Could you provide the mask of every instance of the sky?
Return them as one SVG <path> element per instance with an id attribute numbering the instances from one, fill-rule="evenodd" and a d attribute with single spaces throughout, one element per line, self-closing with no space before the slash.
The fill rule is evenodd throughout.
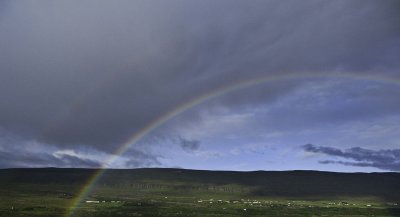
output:
<path id="1" fill-rule="evenodd" d="M 317 0 L 257 1 L 222 0 L 188 1 L 102 1 L 87 0 L 55 1 L 18 1 L 0 0 L 0 168 L 43 167 L 135 168 L 140 167 L 170 167 L 215 170 L 316 170 L 350 172 L 367 172 L 400 171 L 400 2 L 396 0 L 347 0 L 327 1 Z"/>

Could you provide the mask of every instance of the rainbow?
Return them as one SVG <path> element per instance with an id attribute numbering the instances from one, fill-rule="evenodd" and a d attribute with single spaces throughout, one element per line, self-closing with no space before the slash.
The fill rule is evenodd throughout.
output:
<path id="1" fill-rule="evenodd" d="M 73 201 L 64 217 L 69 217 L 73 216 L 76 209 L 83 200 L 91 191 L 101 176 L 105 173 L 107 166 L 113 162 L 133 145 L 140 141 L 145 136 L 165 123 L 169 120 L 190 109 L 209 100 L 226 94 L 235 91 L 267 83 L 290 80 L 303 79 L 330 78 L 343 78 L 355 80 L 361 80 L 381 82 L 400 85 L 400 79 L 396 78 L 380 77 L 372 74 L 364 75 L 360 73 L 297 73 L 298 74 L 278 75 L 274 77 L 267 76 L 243 81 L 218 88 L 193 98 L 169 111 L 155 119 L 140 130 L 136 132 L 125 142 L 120 145 L 114 153 L 103 165 L 100 169 L 98 169 L 92 177 L 88 179 L 78 195 Z"/>

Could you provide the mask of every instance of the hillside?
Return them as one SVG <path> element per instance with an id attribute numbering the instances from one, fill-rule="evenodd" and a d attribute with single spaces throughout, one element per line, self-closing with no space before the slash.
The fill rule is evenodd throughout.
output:
<path id="1" fill-rule="evenodd" d="M 308 198 L 313 199 L 343 197 L 374 197 L 386 200 L 400 200 L 400 173 L 344 173 L 309 171 L 263 171 L 245 172 L 223 171 L 211 171 L 176 169 L 147 168 L 149 169 L 113 169 L 107 170 L 98 182 L 96 186 L 104 186 L 117 189 L 129 189 L 142 188 L 156 191 L 168 189 L 194 194 L 198 191 L 217 191 L 223 193 L 238 193 L 249 196 L 264 196 L 294 198 Z M 68 169 L 45 168 L 41 169 L 0 169 L 0 184 L 16 186 L 29 185 L 59 185 L 79 188 L 97 171 L 92 169 Z"/>

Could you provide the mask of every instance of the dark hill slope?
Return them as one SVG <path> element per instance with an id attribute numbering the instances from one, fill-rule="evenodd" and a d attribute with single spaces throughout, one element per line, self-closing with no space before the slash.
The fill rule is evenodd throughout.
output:
<path id="1" fill-rule="evenodd" d="M 184 189 L 199 186 L 240 186 L 244 188 L 250 189 L 249 194 L 260 196 L 272 196 L 296 198 L 314 197 L 315 198 L 328 198 L 338 196 L 361 197 L 377 197 L 389 200 L 400 200 L 400 173 L 344 173 L 309 171 L 259 171 L 249 172 L 215 171 L 149 168 L 150 169 L 114 169 L 106 170 L 104 174 L 98 182 L 99 185 L 116 186 L 128 186 L 134 183 L 150 183 Z M 6 169 L 0 170 L 0 184 L 4 185 L 11 184 L 15 185 L 32 184 L 50 184 L 77 185 L 82 185 L 97 171 L 92 169 L 68 169 L 45 168 L 41 169 Z"/>

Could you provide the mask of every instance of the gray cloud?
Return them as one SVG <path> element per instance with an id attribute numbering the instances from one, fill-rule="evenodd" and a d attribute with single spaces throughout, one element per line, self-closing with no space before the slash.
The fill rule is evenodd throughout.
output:
<path id="1" fill-rule="evenodd" d="M 185 150 L 188 151 L 194 151 L 199 149 L 200 147 L 200 141 L 198 140 L 191 140 L 180 137 L 179 137 L 178 141 L 180 146 Z"/>
<path id="2" fill-rule="evenodd" d="M 38 141 L 27 140 L 9 132 L 5 131 L 0 128 L 0 168 L 31 167 L 82 167 L 99 168 L 106 165 L 103 163 L 109 163 L 108 158 L 112 157 L 105 152 L 101 152 L 91 149 L 84 145 L 73 149 L 61 149 L 50 144 L 39 143 Z M 158 160 L 164 158 L 161 155 L 153 153 L 152 151 L 143 146 L 149 142 L 159 142 L 162 140 L 153 138 L 152 141 L 146 141 L 145 143 L 141 143 L 141 146 L 137 145 L 128 149 L 117 164 L 111 164 L 106 166 L 113 167 L 125 167 L 123 168 L 139 167 L 160 166 L 163 164 Z"/>
<path id="3" fill-rule="evenodd" d="M 0 151 L 0 168 L 30 167 L 82 167 L 99 168 L 101 165 L 101 163 L 93 160 L 81 158 L 80 157 L 67 154 L 63 154 L 56 156 L 51 154 L 45 153 L 37 153 L 9 151 Z"/>
<path id="4" fill-rule="evenodd" d="M 303 149 L 308 152 L 325 154 L 330 156 L 341 157 L 347 159 L 354 160 L 355 162 L 344 161 L 328 160 L 324 160 L 319 163 L 326 164 L 330 164 L 334 163 L 339 164 L 350 166 L 369 167 L 373 167 L 386 170 L 396 171 L 400 171 L 400 149 L 390 149 L 372 150 L 366 149 L 359 147 L 354 147 L 349 149 L 343 150 L 337 148 L 322 146 L 316 146 L 311 144 L 303 145 Z"/>
<path id="5" fill-rule="evenodd" d="M 143 167 L 147 167 L 162 166 L 162 164 L 159 160 L 160 158 L 164 158 L 160 155 L 157 155 L 134 149 L 131 149 L 124 155 L 129 157 L 129 159 L 125 164 L 126 167 L 132 168 Z"/>
<path id="6" fill-rule="evenodd" d="M 385 170 L 394 171 L 400 171 L 400 163 L 398 162 L 387 164 L 389 163 L 373 162 L 351 162 L 341 161 L 323 160 L 325 161 L 320 161 L 321 164 L 341 164 L 346 166 L 365 167 L 372 167 L 381 169 Z"/>
<path id="7" fill-rule="evenodd" d="M 232 1 L 117 1 L 67 1 L 63 2 L 45 1 L 8 1 L 0 16 L 0 127 L 26 138 L 63 148 L 85 146 L 110 153 L 133 134 L 161 115 L 188 100 L 222 86 L 263 76 L 274 76 L 278 74 L 303 72 L 358 71 L 363 74 L 378 71 L 386 72 L 385 76 L 395 76 L 400 63 L 395 57 L 399 56 L 400 42 L 399 4 L 397 0 L 369 1 L 338 1 L 330 2 L 309 0 L 305 1 L 256 1 L 252 2 Z M 218 103 L 234 108 L 246 105 L 254 105 L 272 101 L 295 90 L 301 83 L 289 82 L 284 85 L 265 85 L 242 91 L 217 99 Z M 197 148 L 193 143 L 186 148 Z"/>
<path id="8" fill-rule="evenodd" d="M 349 126 L 353 123 L 358 122 L 372 123 L 377 122 L 385 118 L 394 119 L 399 116 L 400 106 L 398 99 L 400 96 L 400 90 L 398 85 L 363 80 L 358 82 L 335 78 L 337 79 L 309 79 L 307 84 L 286 95 L 281 95 L 277 101 L 269 102 L 267 109 L 259 111 L 258 118 L 253 121 L 255 128 L 267 131 L 297 132 L 300 130 L 323 129 L 323 127 Z"/>

